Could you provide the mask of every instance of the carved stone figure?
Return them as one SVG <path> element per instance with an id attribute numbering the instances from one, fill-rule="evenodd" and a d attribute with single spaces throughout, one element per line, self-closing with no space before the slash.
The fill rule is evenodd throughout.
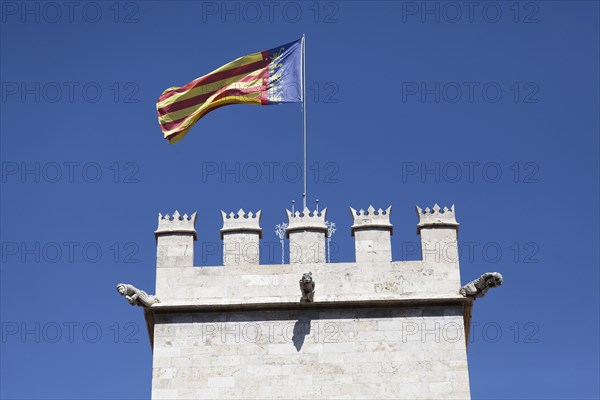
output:
<path id="1" fill-rule="evenodd" d="M 487 272 L 482 275 L 478 278 L 468 283 L 460 289 L 459 293 L 466 297 L 480 298 L 484 296 L 490 288 L 500 287 L 503 283 L 503 278 L 501 274 L 497 272 Z"/>
<path id="2" fill-rule="evenodd" d="M 148 295 L 145 291 L 138 289 L 132 285 L 129 284 L 119 283 L 116 287 L 117 290 L 123 297 L 124 295 L 127 300 L 132 306 L 136 305 L 145 307 L 149 307 L 158 302 L 160 302 L 156 297 L 152 295 Z"/>
<path id="3" fill-rule="evenodd" d="M 310 272 L 308 273 L 304 273 L 302 277 L 299 282 L 300 287 L 302 295 L 300 302 L 313 302 L 314 300 L 315 287 L 315 283 L 312 278 L 312 273 Z"/>

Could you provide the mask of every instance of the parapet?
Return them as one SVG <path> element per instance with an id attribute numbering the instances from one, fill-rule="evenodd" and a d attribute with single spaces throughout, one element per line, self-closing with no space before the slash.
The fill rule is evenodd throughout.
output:
<path id="1" fill-rule="evenodd" d="M 250 211 L 247 215 L 244 210 L 240 209 L 236 214 L 232 212 L 228 214 L 223 211 L 221 213 L 223 221 L 223 226 L 221 230 L 221 239 L 223 239 L 225 233 L 240 233 L 244 232 L 251 233 L 258 233 L 259 238 L 262 238 L 262 230 L 260 226 L 260 221 L 262 210 L 257 211 L 255 215 Z"/>
<path id="2" fill-rule="evenodd" d="M 459 224 L 456 220 L 453 204 L 449 210 L 446 206 L 443 210 L 436 202 L 432 209 L 426 208 L 423 210 L 418 206 L 416 206 L 416 211 L 419 218 L 419 222 L 417 226 L 417 234 L 421 234 L 421 229 L 425 227 L 452 227 L 458 230 Z"/>
<path id="3" fill-rule="evenodd" d="M 195 211 L 190 217 L 185 213 L 182 217 L 176 209 L 172 217 L 167 214 L 164 216 L 159 213 L 157 230 L 154 232 L 156 237 L 165 234 L 175 234 L 179 233 L 186 234 L 192 234 L 194 239 L 197 240 L 196 232 L 194 227 L 197 215 Z"/>
<path id="4" fill-rule="evenodd" d="M 208 304 L 215 301 L 235 304 L 298 301 L 298 280 L 303 273 L 311 272 L 317 281 L 315 301 L 330 301 L 374 299 L 457 297 L 460 286 L 457 233 L 458 224 L 455 217 L 454 207 L 441 209 L 437 204 L 431 209 L 416 208 L 419 217 L 417 227 L 421 243 L 421 258 L 413 260 L 393 261 L 391 239 L 393 227 L 391 219 L 391 206 L 385 209 L 370 206 L 365 210 L 350 209 L 354 222 L 348 225 L 354 238 L 356 261 L 351 263 L 328 262 L 327 253 L 336 249 L 328 236 L 327 223 L 327 209 L 318 210 L 286 211 L 288 219 L 286 229 L 287 241 L 281 237 L 282 253 L 288 250 L 289 264 L 260 264 L 261 232 L 260 222 L 262 211 L 248 212 L 242 210 L 227 213 L 222 210 L 223 226 L 220 233 L 223 240 L 223 267 L 194 268 L 193 247 L 195 213 L 190 217 L 186 215 L 160 216 L 157 231 L 157 295 L 164 304 L 186 303 L 195 304 Z"/>
<path id="5" fill-rule="evenodd" d="M 354 236 L 356 231 L 361 230 L 374 230 L 378 229 L 385 230 L 389 230 L 391 235 L 393 232 L 393 227 L 390 222 L 391 206 L 388 207 L 385 211 L 380 208 L 377 211 L 371 204 L 366 212 L 361 208 L 358 212 L 350 206 L 350 210 L 353 218 L 353 224 L 351 227 L 351 235 Z"/>

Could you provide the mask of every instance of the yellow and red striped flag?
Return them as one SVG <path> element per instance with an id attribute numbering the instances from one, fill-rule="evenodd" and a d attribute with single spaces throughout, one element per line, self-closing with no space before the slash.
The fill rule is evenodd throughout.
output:
<path id="1" fill-rule="evenodd" d="M 302 62 L 301 46 L 303 38 L 276 48 L 248 55 L 237 59 L 181 87 L 171 87 L 163 92 L 157 102 L 158 120 L 165 139 L 174 144 L 182 139 L 197 121 L 212 110 L 230 104 L 248 104 L 265 105 L 292 102 L 299 102 L 303 101 Z"/>

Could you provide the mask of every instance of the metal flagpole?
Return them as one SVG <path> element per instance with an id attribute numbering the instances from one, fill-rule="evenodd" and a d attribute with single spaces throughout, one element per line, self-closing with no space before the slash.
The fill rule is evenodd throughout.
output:
<path id="1" fill-rule="evenodd" d="M 303 170 L 304 180 L 303 203 L 303 210 L 306 209 L 307 189 L 307 144 L 306 121 L 306 82 L 305 43 L 305 36 L 303 33 L 302 40 L 302 80 L 303 118 Z"/>

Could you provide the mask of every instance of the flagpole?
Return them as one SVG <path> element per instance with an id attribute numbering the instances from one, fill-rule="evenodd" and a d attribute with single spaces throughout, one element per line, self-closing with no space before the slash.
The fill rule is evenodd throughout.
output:
<path id="1" fill-rule="evenodd" d="M 303 34 L 302 39 L 302 80 L 303 118 L 303 174 L 304 180 L 303 203 L 303 210 L 306 209 L 307 189 L 307 151 L 306 112 L 306 83 L 305 42 L 305 34 Z"/>

